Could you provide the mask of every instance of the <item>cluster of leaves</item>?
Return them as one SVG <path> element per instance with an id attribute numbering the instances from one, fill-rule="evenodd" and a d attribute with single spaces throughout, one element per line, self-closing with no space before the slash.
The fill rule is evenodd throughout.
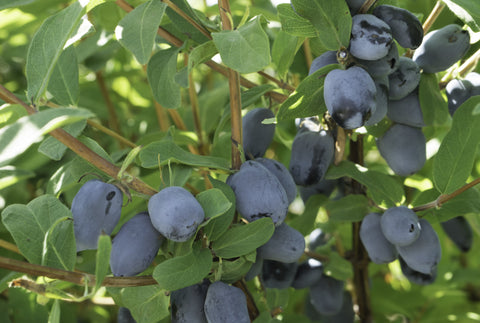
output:
<path id="1" fill-rule="evenodd" d="M 240 100 L 242 109 L 265 105 L 276 111 L 276 135 L 267 155 L 288 165 L 292 140 L 296 134 L 293 118 L 324 115 L 323 76 L 336 66 L 328 66 L 307 77 L 309 60 L 327 50 L 337 50 L 348 45 L 352 20 L 345 2 L 337 0 L 291 0 L 303 16 L 299 16 L 288 3 L 275 7 L 268 1 L 232 2 L 229 18 L 235 30 L 222 30 L 218 5 L 208 6 L 200 1 L 172 0 L 126 1 L 7 0 L 0 4 L 1 47 L 0 68 L 0 206 L 2 213 L 0 232 L 0 278 L 0 322 L 53 321 L 77 321 L 77 316 L 87 321 L 108 322 L 120 305 L 129 308 L 138 322 L 169 321 L 169 291 L 194 284 L 206 277 L 231 283 L 241 280 L 255 261 L 255 250 L 273 235 L 273 224 L 267 219 L 246 224 L 235 222 L 235 197 L 224 180 L 231 171 L 231 101 Z M 374 206 L 384 208 L 402 204 L 416 207 L 458 191 L 465 183 L 480 177 L 477 149 L 480 138 L 480 98 L 471 98 L 450 119 L 444 94 L 438 88 L 439 81 L 454 76 L 459 65 L 440 75 L 423 74 L 419 90 L 429 151 L 428 161 L 420 172 L 408 178 L 393 176 L 375 147 L 375 140 L 388 126 L 388 121 L 350 134 L 351 143 L 363 141 L 364 166 L 347 159 L 330 168 L 326 178 L 359 182 L 366 194 L 350 194 L 336 201 L 317 194 L 299 208 L 292 207 L 286 222 L 306 236 L 317 227 L 333 236 L 320 251 L 327 259 L 325 272 L 338 279 L 352 281 L 357 262 L 346 262 L 356 238 L 350 225 L 361 220 Z M 169 185 L 188 186 L 206 212 L 207 221 L 201 225 L 201 239 L 178 243 L 165 243 L 151 268 L 144 273 L 154 279 L 112 279 L 109 275 L 110 236 L 101 237 L 98 250 L 76 254 L 70 206 L 83 174 L 97 173 L 106 180 L 118 180 L 131 188 L 132 201 L 123 208 L 121 221 L 114 232 L 138 212 L 146 210 L 148 195 Z M 479 246 L 477 238 L 470 254 L 461 254 L 439 229 L 444 258 L 439 265 L 437 283 L 424 288 L 411 284 L 402 276 L 398 262 L 384 266 L 370 264 L 371 308 L 377 321 L 412 319 L 424 322 L 438 322 L 454 316 L 461 321 L 480 319 L 478 261 L 474 256 Z M 259 322 L 269 322 L 279 307 L 285 312 L 276 319 L 308 321 L 303 312 L 306 291 L 262 289 L 256 280 L 247 285 L 260 311 Z M 473 187 L 440 206 L 419 212 L 438 228 L 438 223 L 465 214 L 475 231 L 480 234 L 480 193 Z M 451 0 L 432 28 L 454 22 L 466 24 L 474 37 L 480 34 L 480 9 L 475 0 Z M 378 1 L 403 7 L 425 19 L 437 1 Z M 230 96 L 227 67 L 244 75 L 240 99 Z M 466 57 L 477 55 L 478 43 L 473 45 Z M 111 296 L 117 306 L 101 306 Z M 218 53 L 223 65 L 211 60 Z M 264 69 L 276 77 L 265 78 Z M 355 297 L 364 297 L 358 291 L 352 290 Z"/>

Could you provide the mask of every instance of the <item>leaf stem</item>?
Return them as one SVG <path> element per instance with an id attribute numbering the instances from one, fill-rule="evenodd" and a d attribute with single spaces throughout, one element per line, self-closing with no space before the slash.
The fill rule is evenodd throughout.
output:
<path id="1" fill-rule="evenodd" d="M 306 38 L 303 43 L 304 53 L 307 64 L 307 67 L 310 69 L 313 60 L 310 43 L 310 39 L 308 38 Z"/>
<path id="2" fill-rule="evenodd" d="M 189 85 L 188 89 L 192 111 L 194 124 L 197 135 L 199 140 L 198 145 L 199 152 L 202 154 L 206 154 L 206 148 L 205 143 L 203 139 L 203 134 L 201 122 L 200 117 L 200 111 L 198 97 L 196 92 L 195 85 L 192 72 L 188 76 L 189 81 Z"/>
<path id="3" fill-rule="evenodd" d="M 0 268 L 23 273 L 35 276 L 43 276 L 68 282 L 78 285 L 83 286 L 87 283 L 91 287 L 95 287 L 95 275 L 85 273 L 68 271 L 64 270 L 30 263 L 0 256 Z M 106 277 L 101 286 L 110 287 L 123 287 L 144 286 L 157 284 L 157 283 L 152 276 L 138 276 L 134 277 Z"/>
<path id="4" fill-rule="evenodd" d="M 359 13 L 366 13 L 370 8 L 376 1 L 377 0 L 365 0 L 365 1 L 361 7 L 360 6 Z"/>
<path id="5" fill-rule="evenodd" d="M 100 156 L 80 141 L 62 129 L 58 128 L 50 132 L 50 135 L 61 142 L 82 158 L 113 178 L 117 178 L 120 168 Z M 0 98 L 9 103 L 18 104 L 24 107 L 28 114 L 35 114 L 37 111 L 31 106 L 30 106 L 21 100 L 11 92 L 1 85 L 0 86 Z M 151 196 L 157 192 L 157 191 L 142 181 L 138 178 L 132 176 L 132 181 L 127 183 L 130 188 L 140 193 Z"/>
<path id="6" fill-rule="evenodd" d="M 433 208 L 438 208 L 442 206 L 442 204 L 443 204 L 456 197 L 467 190 L 475 186 L 480 183 L 480 178 L 477 178 L 471 182 L 466 184 L 460 188 L 453 192 L 449 194 L 443 194 L 439 196 L 436 200 L 413 208 L 412 210 L 415 212 L 424 211 Z"/>

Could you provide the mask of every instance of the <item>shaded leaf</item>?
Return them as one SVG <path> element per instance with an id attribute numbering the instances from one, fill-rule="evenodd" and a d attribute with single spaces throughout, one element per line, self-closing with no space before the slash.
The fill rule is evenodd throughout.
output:
<path id="1" fill-rule="evenodd" d="M 270 62 L 270 49 L 269 40 L 261 25 L 259 16 L 236 30 L 232 30 L 212 33 L 213 40 L 219 52 L 223 62 L 229 67 L 241 73 L 252 73 L 260 70 L 267 66 Z"/>
<path id="2" fill-rule="evenodd" d="M 165 11 L 167 5 L 160 0 L 150 0 L 136 7 L 121 20 L 115 30 L 115 34 L 119 42 L 132 53 L 140 64 L 147 64 L 153 49 L 156 33 Z"/>
<path id="3" fill-rule="evenodd" d="M 55 66 L 47 88 L 50 93 L 60 105 L 68 106 L 69 105 L 75 105 L 78 103 L 79 95 L 79 75 L 77 58 L 75 48 L 74 46 L 70 46 L 62 52 Z"/>
<path id="4" fill-rule="evenodd" d="M 155 100 L 159 103 L 167 108 L 177 108 L 180 104 L 180 85 L 174 80 L 177 72 L 177 56 L 179 52 L 179 48 L 171 48 L 169 49 L 162 50 L 153 55 L 150 59 L 147 66 L 147 75 Z"/>
<path id="5" fill-rule="evenodd" d="M 278 16 L 282 25 L 282 29 L 286 32 L 292 35 L 300 37 L 318 37 L 318 32 L 309 20 L 299 16 L 293 9 L 290 4 L 280 4 L 277 6 Z"/>
<path id="6" fill-rule="evenodd" d="M 343 221 L 354 222 L 361 221 L 368 212 L 368 199 L 363 195 L 352 194 L 337 200 L 331 200 L 325 204 L 325 208 L 327 211 L 330 220 L 337 221 Z"/>
<path id="7" fill-rule="evenodd" d="M 218 257 L 227 258 L 233 258 L 248 254 L 267 242 L 273 234 L 275 228 L 273 222 L 270 218 L 262 218 L 245 225 L 237 225 L 228 230 L 221 236 L 217 240 L 212 243 L 213 250 Z"/>
<path id="8" fill-rule="evenodd" d="M 112 245 L 111 241 L 110 236 L 102 233 L 99 237 L 97 250 L 96 255 L 95 278 L 95 292 L 100 288 L 103 281 L 110 269 L 110 256 Z"/>
<path id="9" fill-rule="evenodd" d="M 469 99 L 458 108 L 454 114 L 451 128 L 443 140 L 435 157 L 433 165 L 433 181 L 438 191 L 444 194 L 448 194 L 463 186 L 471 173 L 476 154 L 477 148 L 480 141 L 480 115 L 475 115 L 473 112 L 476 106 L 480 104 L 480 96 L 476 96 Z"/>

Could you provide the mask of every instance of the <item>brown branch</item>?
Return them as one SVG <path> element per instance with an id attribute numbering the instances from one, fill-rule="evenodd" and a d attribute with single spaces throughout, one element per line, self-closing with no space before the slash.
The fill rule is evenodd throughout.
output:
<path id="1" fill-rule="evenodd" d="M 242 127 L 241 104 L 240 77 L 238 72 L 228 68 L 228 71 L 230 98 L 231 126 L 232 138 L 231 154 L 232 158 L 232 169 L 240 169 L 241 163 L 241 155 L 238 146 L 242 146 L 243 141 L 242 136 Z M 219 0 L 218 3 L 223 29 L 224 30 L 233 30 L 231 19 L 230 5 L 228 0 Z"/>
<path id="2" fill-rule="evenodd" d="M 304 253 L 307 257 L 312 258 L 321 262 L 327 262 L 329 261 L 329 257 L 324 255 L 322 255 L 313 251 L 307 249 L 303 251 L 305 252 Z"/>
<path id="3" fill-rule="evenodd" d="M 95 275 L 85 273 L 75 272 L 29 263 L 4 257 L 0 257 L 0 268 L 23 273 L 35 276 L 43 276 L 68 282 L 78 285 L 83 286 L 86 284 L 91 287 L 95 287 Z M 158 283 L 151 276 L 139 276 L 135 277 L 106 277 L 102 283 L 102 286 L 109 287 L 128 287 L 141 286 L 154 285 Z"/>
<path id="4" fill-rule="evenodd" d="M 93 165 L 97 168 L 111 177 L 116 178 L 120 168 L 100 156 L 80 141 L 62 129 L 58 128 L 50 132 L 49 134 L 61 142 L 82 158 Z M 9 103 L 18 104 L 24 107 L 28 114 L 35 114 L 37 111 L 32 107 L 25 103 L 0 84 L 0 98 Z M 140 193 L 151 196 L 157 192 L 157 191 L 139 179 L 132 176 L 132 180 L 126 184 L 132 189 Z"/>
<path id="5" fill-rule="evenodd" d="M 477 178 L 471 182 L 466 184 L 460 188 L 453 192 L 449 194 L 443 194 L 439 196 L 436 200 L 413 208 L 412 210 L 415 212 L 424 211 L 432 208 L 436 208 L 440 207 L 445 203 L 471 188 L 479 184 L 480 184 L 480 178 Z"/>
<path id="6" fill-rule="evenodd" d="M 358 13 L 367 13 L 370 8 L 376 1 L 377 0 L 366 0 L 360 8 Z"/>
<path id="7" fill-rule="evenodd" d="M 108 90 L 106 84 L 102 71 L 99 71 L 95 73 L 96 75 L 96 80 L 100 88 L 101 93 L 103 97 L 107 107 L 109 117 L 108 122 L 109 127 L 122 136 L 121 128 L 119 123 L 119 119 L 114 105 L 112 101 Z M 123 148 L 124 145 L 123 141 L 119 141 L 121 147 Z"/>
<path id="8" fill-rule="evenodd" d="M 358 314 L 362 323 L 369 323 L 373 321 L 372 311 L 371 307 L 368 269 L 369 257 L 360 239 L 360 226 L 361 222 L 354 222 L 352 226 L 353 252 L 353 256 L 351 260 L 354 273 L 353 284 L 354 286 L 355 302 L 358 306 Z M 363 136 L 359 135 L 356 141 L 350 140 L 350 149 L 349 160 L 350 160 L 360 165 L 364 165 L 363 146 Z M 354 194 L 365 194 L 365 191 L 361 184 L 354 180 L 352 180 L 352 190 Z"/>
<path id="9" fill-rule="evenodd" d="M 158 122 L 161 131 L 167 131 L 170 125 L 168 118 L 167 111 L 164 107 L 157 102 L 155 100 L 155 108 Z"/>
<path id="10" fill-rule="evenodd" d="M 188 74 L 189 81 L 189 85 L 188 89 L 192 111 L 195 130 L 197 134 L 199 142 L 198 143 L 199 150 L 202 155 L 206 153 L 205 149 L 206 149 L 205 143 L 203 139 L 203 134 L 200 115 L 200 111 L 199 104 L 192 73 Z"/>

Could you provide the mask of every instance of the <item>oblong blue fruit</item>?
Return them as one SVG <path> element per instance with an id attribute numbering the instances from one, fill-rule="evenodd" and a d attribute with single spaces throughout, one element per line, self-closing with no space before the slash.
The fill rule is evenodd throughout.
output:
<path id="1" fill-rule="evenodd" d="M 399 254 L 408 266 L 409 267 L 414 270 L 425 274 L 430 275 L 435 271 L 441 258 L 441 245 L 438 236 L 433 228 L 428 221 L 424 219 L 420 219 L 419 222 L 422 229 L 418 238 L 411 244 L 404 246 L 397 246 L 397 250 Z"/>
<path id="2" fill-rule="evenodd" d="M 448 101 L 448 107 L 451 117 L 459 107 L 474 94 L 474 87 L 471 82 L 466 79 L 462 80 L 452 79 L 447 84 L 445 89 Z"/>
<path id="3" fill-rule="evenodd" d="M 284 223 L 277 227 L 276 226 L 274 233 L 267 243 L 266 243 L 257 249 L 257 253 L 264 259 L 270 260 L 274 260 L 286 263 L 296 262 L 303 255 L 305 247 L 305 240 L 303 236 L 300 232 Z"/>
<path id="4" fill-rule="evenodd" d="M 345 129 L 354 129 L 363 126 L 366 120 L 375 112 L 376 102 L 376 86 L 370 75 L 362 68 L 355 66 L 345 70 L 336 69 L 329 72 L 325 78 L 324 87 L 324 98 L 327 109 L 335 122 L 341 127 Z"/>
<path id="5" fill-rule="evenodd" d="M 235 193 L 237 210 L 243 217 L 249 221 L 254 221 L 260 218 L 266 217 L 270 217 L 276 226 L 280 225 L 284 220 L 287 214 L 289 204 L 286 192 L 278 178 L 260 163 L 253 161 L 248 161 L 243 163 L 238 172 L 232 175 L 227 179 L 227 183 Z"/>
<path id="6" fill-rule="evenodd" d="M 374 79 L 375 84 L 376 88 L 376 107 L 375 111 L 371 116 L 365 123 L 365 126 L 371 126 L 376 124 L 384 119 L 387 114 L 388 108 L 388 88 L 389 86 L 388 81 L 388 77 L 384 76 L 384 77 L 378 79 Z"/>
<path id="7" fill-rule="evenodd" d="M 388 263 L 394 261 L 397 257 L 397 252 L 394 245 L 386 239 L 381 229 L 380 220 L 381 222 L 381 215 L 377 213 L 370 213 L 364 217 L 361 223 L 360 230 L 360 238 L 372 262 L 379 264 Z"/>
<path id="8" fill-rule="evenodd" d="M 273 139 L 275 131 L 275 124 L 262 124 L 263 120 L 275 117 L 272 111 L 266 108 L 256 108 L 247 112 L 242 119 L 243 145 L 244 152 L 246 159 L 252 159 L 263 156 Z"/>
<path id="9" fill-rule="evenodd" d="M 183 242 L 188 240 L 194 235 L 199 224 L 203 222 L 205 215 L 203 208 L 191 193 L 182 187 L 172 186 L 164 189 L 152 196 L 148 203 L 148 210 L 153 226 L 167 239 L 177 242 Z"/>
<path id="10" fill-rule="evenodd" d="M 402 124 L 414 127 L 421 127 L 425 126 L 423 115 L 418 94 L 419 93 L 415 90 L 409 94 L 405 97 L 399 100 L 389 100 L 388 104 L 388 108 L 387 117 L 391 120 L 396 123 Z"/>
<path id="11" fill-rule="evenodd" d="M 398 256 L 398 257 L 403 275 L 411 282 L 412 282 L 418 285 L 428 285 L 433 283 L 436 279 L 437 273 L 437 269 L 435 268 L 432 273 L 428 274 L 422 273 L 413 269 L 408 266 L 401 256 Z"/>
<path id="12" fill-rule="evenodd" d="M 454 24 L 450 24 L 439 29 L 432 31 L 425 35 L 422 43 L 415 52 L 412 58 L 423 70 L 426 73 L 436 73 L 447 69 L 462 58 L 466 53 L 470 47 L 470 36 L 467 30 L 463 30 L 461 26 Z"/>
<path id="13" fill-rule="evenodd" d="M 319 280 L 315 284 L 310 287 L 310 293 L 309 295 L 311 303 L 318 313 L 325 315 L 333 315 L 337 313 L 341 310 L 343 302 L 344 293 L 344 281 L 338 280 L 332 277 L 323 274 Z"/>
<path id="14" fill-rule="evenodd" d="M 426 160 L 426 140 L 422 130 L 418 128 L 400 124 L 395 124 L 388 129 L 382 137 L 377 140 L 377 146 L 380 153 L 394 173 L 401 176 L 407 176 L 415 173 L 421 169 L 424 165 Z"/>
<path id="15" fill-rule="evenodd" d="M 266 168 L 273 174 L 275 175 L 282 185 L 285 190 L 289 204 L 293 202 L 296 197 L 297 193 L 297 188 L 294 180 L 292 176 L 286 167 L 281 163 L 279 161 L 268 158 L 258 158 L 254 160 L 260 163 Z"/>
<path id="16" fill-rule="evenodd" d="M 264 287 L 271 288 L 284 289 L 290 287 L 294 279 L 297 269 L 298 265 L 299 264 L 295 262 L 291 263 L 285 263 L 273 260 L 264 260 L 263 263 L 262 272 L 260 278 L 264 286 Z"/>
<path id="17" fill-rule="evenodd" d="M 316 184 L 324 178 L 325 174 L 333 160 L 334 156 L 334 140 L 332 134 L 328 131 L 322 130 L 317 132 L 311 131 L 303 131 L 297 133 L 292 144 L 291 157 L 289 165 L 289 170 L 294 180 L 297 185 L 308 186 Z"/>
<path id="18" fill-rule="evenodd" d="M 459 216 L 446 221 L 441 222 L 441 226 L 444 231 L 447 235 L 462 252 L 468 252 L 471 248 L 473 241 L 473 233 L 472 228 L 469 223 L 464 216 Z"/>
<path id="19" fill-rule="evenodd" d="M 379 5 L 371 12 L 390 26 L 394 38 L 399 44 L 399 45 L 405 48 L 415 49 L 419 47 L 422 42 L 424 33 L 422 25 L 418 18 L 408 10 L 390 5 Z"/>
<path id="20" fill-rule="evenodd" d="M 338 64 L 337 57 L 337 52 L 335 51 L 328 51 L 324 53 L 317 57 L 313 60 L 309 70 L 309 75 L 312 74 L 323 67 L 324 67 L 331 64 Z"/>
<path id="21" fill-rule="evenodd" d="M 392 207 L 385 211 L 380 218 L 380 225 L 383 235 L 388 241 L 396 246 L 406 246 L 410 245 L 417 240 L 420 235 L 422 229 L 418 217 L 414 211 L 404 206 L 397 207 Z"/>
<path id="22" fill-rule="evenodd" d="M 164 239 L 158 231 L 154 228 L 147 212 L 143 212 L 136 215 L 125 223 L 120 229 L 112 241 L 112 247 L 110 257 L 110 266 L 114 276 L 134 276 L 142 272 L 148 268 L 157 254 L 160 247 Z"/>
<path id="23" fill-rule="evenodd" d="M 203 282 L 177 290 L 171 292 L 170 298 L 171 308 L 171 323 L 206 323 L 207 321 L 204 310 L 204 306 L 207 293 L 210 283 L 208 280 L 204 280 Z"/>
<path id="24" fill-rule="evenodd" d="M 357 59 L 358 66 L 362 67 L 367 70 L 367 71 L 373 78 L 377 78 L 381 77 L 386 76 L 392 73 L 398 68 L 399 64 L 399 55 L 397 46 L 393 43 L 391 45 L 387 55 L 377 60 L 367 60 Z"/>
<path id="25" fill-rule="evenodd" d="M 394 72 L 389 75 L 389 98 L 392 100 L 397 100 L 401 99 L 405 97 L 412 92 L 418 87 L 420 80 L 421 75 L 420 71 L 420 67 L 411 59 L 407 57 L 399 57 L 399 66 Z"/>
<path id="26" fill-rule="evenodd" d="M 291 286 L 296 289 L 300 289 L 307 288 L 313 285 L 320 279 L 323 272 L 323 266 L 321 262 L 311 258 L 306 261 L 300 264 L 297 269 L 294 279 Z"/>
<path id="27" fill-rule="evenodd" d="M 250 321 L 245 294 L 241 289 L 224 283 L 220 281 L 216 281 L 209 286 L 206 297 L 204 307 L 205 314 L 209 323 L 223 323 L 227 322 L 244 323 L 250 323 Z"/>
<path id="28" fill-rule="evenodd" d="M 96 179 L 87 181 L 79 190 L 73 199 L 71 208 L 74 224 L 74 230 L 77 248 L 77 251 L 89 249 L 97 249 L 98 237 L 103 233 L 110 235 L 120 219 L 123 200 L 123 193 L 115 186 Z"/>
<path id="29" fill-rule="evenodd" d="M 392 33 L 390 27 L 385 22 L 373 15 L 369 14 L 358 14 L 352 17 L 352 27 L 350 45 L 349 50 L 352 55 L 358 58 L 366 60 L 377 60 L 386 56 L 393 41 Z"/>

